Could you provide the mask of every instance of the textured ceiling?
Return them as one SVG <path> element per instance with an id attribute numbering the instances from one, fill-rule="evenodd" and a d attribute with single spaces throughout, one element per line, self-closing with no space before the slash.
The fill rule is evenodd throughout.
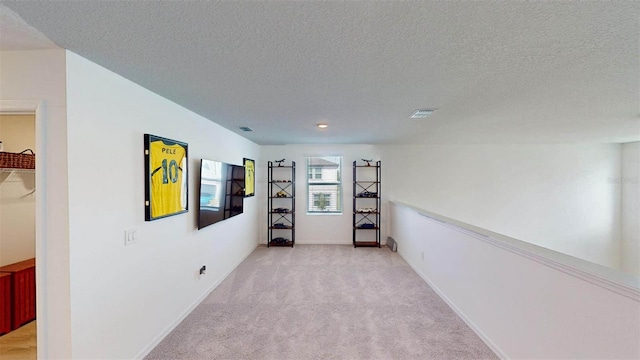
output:
<path id="1" fill-rule="evenodd" d="M 37 50 L 58 48 L 52 41 L 28 24 L 15 13 L 6 7 L 0 5 L 0 51 L 21 50 Z"/>
<path id="2" fill-rule="evenodd" d="M 640 1 L 598 2 L 332 2 L 318 1 L 274 2 L 174 2 L 105 2 L 95 1 L 17 2 L 1 1 L 61 47 L 73 51 L 260 144 L 317 143 L 489 143 L 623 142 L 640 140 Z M 439 108 L 430 118 L 417 120 L 407 118 L 416 109 L 425 107 Z M 249 126 L 256 131 L 243 134 L 237 126 Z M 315 128 L 320 121 L 330 124 L 326 131 Z"/>

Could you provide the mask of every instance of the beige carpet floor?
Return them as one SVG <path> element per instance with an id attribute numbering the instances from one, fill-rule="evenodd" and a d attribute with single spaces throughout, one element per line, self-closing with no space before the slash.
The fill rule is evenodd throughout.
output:
<path id="1" fill-rule="evenodd" d="M 273 248 L 259 247 L 242 263 L 170 334 L 148 355 L 147 359 L 494 359 L 495 355 L 479 338 L 405 262 L 399 255 L 384 248 L 355 248 L 343 245 L 297 245 L 293 248 Z"/>

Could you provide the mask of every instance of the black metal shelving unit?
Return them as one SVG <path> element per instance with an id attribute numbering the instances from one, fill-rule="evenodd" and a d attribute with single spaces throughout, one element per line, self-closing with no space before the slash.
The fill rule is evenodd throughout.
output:
<path id="1" fill-rule="evenodd" d="M 381 201 L 381 160 L 374 163 L 363 161 L 360 165 L 356 160 L 353 163 L 353 243 L 354 247 L 380 247 Z"/>
<path id="2" fill-rule="evenodd" d="M 268 247 L 273 246 L 289 246 L 293 247 L 295 243 L 295 162 L 291 161 L 291 165 L 284 165 L 282 161 L 274 165 L 272 161 L 268 161 L 268 236 L 267 243 Z M 286 237 L 290 235 L 290 238 Z"/>

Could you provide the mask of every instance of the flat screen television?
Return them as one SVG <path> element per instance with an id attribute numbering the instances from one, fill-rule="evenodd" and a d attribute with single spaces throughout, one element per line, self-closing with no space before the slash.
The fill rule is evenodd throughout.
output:
<path id="1" fill-rule="evenodd" d="M 245 171 L 243 166 L 233 165 L 218 161 L 202 159 L 200 168 L 199 201 L 198 230 L 202 228 L 243 213 L 244 185 Z"/>

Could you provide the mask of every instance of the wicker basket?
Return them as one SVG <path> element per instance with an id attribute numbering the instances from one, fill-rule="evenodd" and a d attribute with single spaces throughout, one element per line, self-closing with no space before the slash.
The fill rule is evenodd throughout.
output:
<path id="1" fill-rule="evenodd" d="M 35 169 L 35 155 L 32 149 L 27 149 L 20 153 L 0 152 L 0 168 L 30 169 Z"/>

